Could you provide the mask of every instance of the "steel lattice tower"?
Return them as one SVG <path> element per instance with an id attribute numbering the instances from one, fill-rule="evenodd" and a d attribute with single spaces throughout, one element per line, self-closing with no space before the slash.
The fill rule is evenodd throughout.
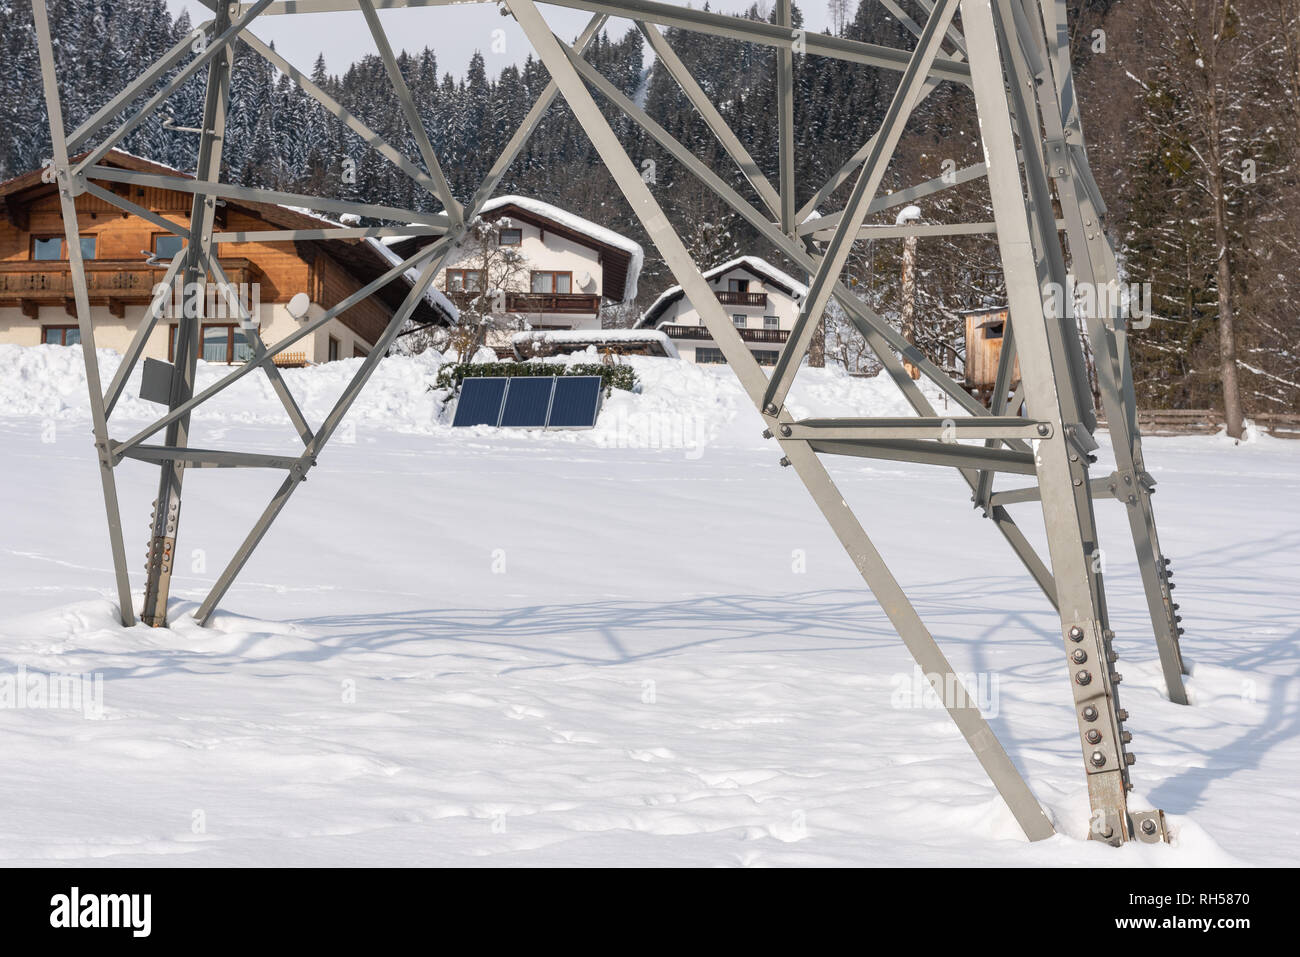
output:
<path id="1" fill-rule="evenodd" d="M 32 0 L 58 183 L 123 625 L 135 622 L 113 469 L 127 458 L 160 466 L 142 618 L 164 625 L 185 472 L 194 467 L 267 467 L 284 473 L 283 482 L 195 614 L 204 623 L 319 456 L 436 275 L 557 97 L 563 98 L 734 371 L 784 458 L 807 488 L 914 658 L 940 691 L 957 683 L 949 663 L 833 482 L 822 456 L 882 458 L 956 468 L 981 508 L 1056 609 L 1092 808 L 1091 835 L 1110 842 L 1166 839 L 1161 811 L 1129 811 L 1128 715 L 1120 706 L 1093 509 L 1094 494 L 1118 499 L 1126 509 L 1170 699 L 1186 704 L 1168 561 L 1159 547 L 1142 450 L 1124 320 L 1115 302 L 1081 316 L 1045 309 L 1043 289 L 1073 277 L 1098 289 L 1119 281 L 1115 256 L 1103 228 L 1104 205 L 1090 173 L 1071 72 L 1065 0 L 914 0 L 924 16 L 914 20 L 895 0 L 880 0 L 918 39 L 911 51 L 794 30 L 790 0 L 778 0 L 772 24 L 647 0 L 547 0 L 593 16 L 572 46 L 554 35 L 533 0 L 503 0 L 552 78 L 476 191 L 464 204 L 453 195 L 375 10 L 491 0 L 267 0 L 223 6 L 70 134 L 64 126 L 45 0 Z M 222 240 L 348 239 L 418 234 L 436 237 L 430 244 L 278 343 L 265 345 L 242 313 L 253 356 L 216 383 L 194 394 L 200 317 L 180 320 L 167 414 L 125 441 L 110 438 L 108 419 L 162 311 L 151 307 L 107 390 L 100 380 L 74 201 L 87 192 L 186 240 L 163 281 L 228 286 L 213 247 Z M 869 215 L 977 179 L 987 180 L 995 221 L 926 227 L 928 234 L 986 234 L 998 243 L 1010 314 L 990 412 L 845 287 L 840 278 L 856 239 L 913 234 L 917 226 L 863 227 Z M 269 62 L 442 205 L 436 214 L 222 183 L 220 177 L 235 39 Z M 748 349 L 593 98 L 592 89 L 635 124 L 811 279 L 796 324 L 769 378 Z M 419 149 L 415 158 L 391 145 L 247 29 L 257 18 L 361 10 Z M 800 208 L 794 198 L 793 57 L 806 53 L 901 75 L 881 128 Z M 836 300 L 915 409 L 914 417 L 794 419 L 784 402 L 830 300 Z M 762 45 L 776 50 L 778 182 L 770 181 L 659 30 L 665 26 Z M 611 16 L 632 20 L 761 202 L 754 206 L 583 59 L 586 47 Z M 320 427 L 312 430 L 273 363 L 273 357 L 412 268 L 419 278 Z M 883 197 L 877 190 L 913 109 L 943 82 L 973 90 L 985 162 Z M 189 446 L 191 410 L 255 370 L 268 376 L 301 440 L 302 450 L 278 456 Z M 100 164 L 111 149 L 200 71 L 207 77 L 196 177 L 188 181 Z M 1048 818 L 975 705 L 946 702 L 947 709 L 1029 839 L 1053 834 Z M 229 233 L 215 231 L 215 209 L 226 198 L 293 205 L 403 225 Z M 1090 477 L 1097 423 L 1077 329 L 1086 326 L 1118 467 L 1109 477 Z M 193 193 L 188 227 L 161 218 L 103 185 L 123 182 Z M 1042 508 L 1049 555 L 1041 559 L 1006 508 L 1035 502 Z M 940 416 L 904 367 L 907 362 L 969 414 L 955 419 Z M 852 180 L 844 208 L 819 218 L 809 216 Z M 1030 477 L 1025 488 L 993 491 L 998 472 Z M 1017 358 L 1023 384 L 1010 393 Z"/>

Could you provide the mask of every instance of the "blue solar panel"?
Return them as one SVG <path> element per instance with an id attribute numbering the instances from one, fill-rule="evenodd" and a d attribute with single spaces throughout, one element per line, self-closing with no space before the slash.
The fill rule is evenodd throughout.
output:
<path id="1" fill-rule="evenodd" d="M 602 393 L 602 380 L 600 376 L 557 377 L 551 404 L 550 416 L 547 424 L 548 428 L 587 428 L 594 427 L 601 403 Z"/>
<path id="2" fill-rule="evenodd" d="M 468 377 L 463 380 L 452 425 L 456 427 L 484 425 L 497 426 L 500 421 L 503 400 L 505 396 L 508 379 L 503 377 Z"/>
<path id="3" fill-rule="evenodd" d="M 556 379 L 552 377 L 512 377 L 509 381 L 500 423 L 504 427 L 541 428 L 546 426 L 552 391 Z"/>

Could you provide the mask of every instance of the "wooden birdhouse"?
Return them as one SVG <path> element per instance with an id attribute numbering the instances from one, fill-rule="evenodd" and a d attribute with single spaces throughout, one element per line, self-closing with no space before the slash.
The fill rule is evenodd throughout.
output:
<path id="1" fill-rule="evenodd" d="M 1006 306 L 995 306 L 966 311 L 964 315 L 966 352 L 964 374 L 966 387 L 985 404 L 989 403 L 995 385 L 1008 317 Z M 1011 388 L 1015 389 L 1020 381 L 1020 371 L 1018 357 L 1013 368 Z"/>

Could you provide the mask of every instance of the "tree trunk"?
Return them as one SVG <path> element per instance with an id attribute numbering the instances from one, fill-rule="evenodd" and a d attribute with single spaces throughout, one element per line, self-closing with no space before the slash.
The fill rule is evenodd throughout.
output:
<path id="1" fill-rule="evenodd" d="M 1216 200 L 1215 222 L 1216 241 L 1219 245 L 1219 255 L 1217 267 L 1219 341 L 1220 351 L 1220 374 L 1227 434 L 1236 440 L 1242 438 L 1244 429 L 1238 374 L 1234 317 L 1230 292 L 1231 274 L 1227 249 L 1227 232 L 1223 222 L 1222 197 Z"/>
<path id="2" fill-rule="evenodd" d="M 824 316 L 819 322 L 809 347 L 808 354 L 808 366 L 819 368 L 825 366 L 826 351 L 825 347 L 826 329 Z"/>
<path id="3" fill-rule="evenodd" d="M 1214 228 L 1217 251 L 1216 275 L 1220 365 L 1220 375 L 1226 430 L 1229 437 L 1242 439 L 1244 428 L 1238 373 L 1234 317 L 1231 293 L 1232 274 L 1228 249 L 1227 204 L 1219 151 L 1216 147 L 1211 154 L 1210 183 L 1214 196 Z M 1212 105 L 1211 110 L 1212 122 L 1218 120 Z"/>
<path id="4" fill-rule="evenodd" d="M 907 342 L 914 345 L 916 341 L 915 318 L 916 292 L 915 275 L 917 238 L 913 235 L 904 238 L 902 262 L 902 300 L 900 320 L 901 333 Z M 920 368 L 905 360 L 904 365 L 913 380 L 920 379 Z"/>

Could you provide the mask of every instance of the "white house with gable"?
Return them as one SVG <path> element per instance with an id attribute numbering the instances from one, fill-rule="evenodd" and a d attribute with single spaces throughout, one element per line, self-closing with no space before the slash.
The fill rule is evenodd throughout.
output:
<path id="1" fill-rule="evenodd" d="M 486 202 L 480 215 L 496 226 L 495 242 L 502 247 L 515 247 L 527 265 L 505 291 L 505 313 L 522 318 L 528 330 L 598 330 L 601 326 L 600 310 L 602 301 L 619 302 L 635 300 L 644 254 L 639 243 L 554 205 L 527 197 L 505 195 Z M 484 281 L 481 269 L 475 269 L 475 253 L 458 260 L 452 258 L 435 278 L 435 286 L 458 306 L 479 293 Z M 404 259 L 433 240 L 428 237 L 406 237 L 387 243 L 393 252 Z M 500 333 L 488 341 L 502 355 L 512 355 L 511 334 Z"/>
<path id="2" fill-rule="evenodd" d="M 806 285 L 763 260 L 745 255 L 707 270 L 703 274 L 744 341 L 762 365 L 775 365 L 782 347 L 788 339 L 807 291 Z M 681 358 L 700 363 L 725 363 L 720 349 L 679 285 L 665 291 L 642 315 L 636 328 L 655 329 L 668 334 Z"/>

